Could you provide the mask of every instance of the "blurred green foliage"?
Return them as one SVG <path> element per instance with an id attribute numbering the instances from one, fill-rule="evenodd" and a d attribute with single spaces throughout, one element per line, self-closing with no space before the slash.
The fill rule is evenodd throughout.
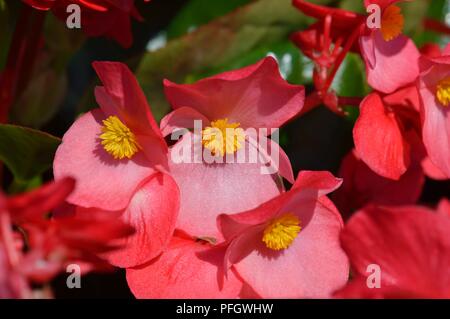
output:
<path id="1" fill-rule="evenodd" d="M 23 183 L 32 180 L 50 168 L 52 164 L 55 152 L 62 140 L 43 132 L 29 128 L 14 125 L 4 124 L 0 124 L 0 159 L 8 168 L 13 174 L 18 183 Z"/>
<path id="2" fill-rule="evenodd" d="M 193 0 L 188 2 L 172 21 L 167 29 L 167 37 L 170 39 L 176 38 L 196 29 L 200 26 L 205 24 L 216 18 L 224 15 L 241 6 L 251 2 L 254 0 L 236 0 L 216 1 L 212 4 L 211 0 Z"/>

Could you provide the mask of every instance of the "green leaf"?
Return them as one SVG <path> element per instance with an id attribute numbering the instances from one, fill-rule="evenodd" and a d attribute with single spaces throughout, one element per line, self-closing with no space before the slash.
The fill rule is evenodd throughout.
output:
<path id="1" fill-rule="evenodd" d="M 255 50 L 264 46 L 268 47 L 287 40 L 291 33 L 305 28 L 311 20 L 294 8 L 290 0 L 259 0 L 240 8 L 225 16 L 219 18 L 182 37 L 169 41 L 166 46 L 154 52 L 149 52 L 145 55 L 136 71 L 137 77 L 149 100 L 156 118 L 159 119 L 167 113 L 169 106 L 165 99 L 162 84 L 162 79 L 166 78 L 182 84 L 197 74 L 204 74 L 211 70 L 218 69 Z M 323 0 L 316 3 L 327 3 L 331 0 Z"/>
<path id="2" fill-rule="evenodd" d="M 31 180 L 51 167 L 56 150 L 61 141 L 60 139 L 46 133 L 36 130 L 19 126 L 6 124 L 0 124 L 0 159 L 9 169 L 18 181 L 26 181 Z"/>
<path id="3" fill-rule="evenodd" d="M 60 73 L 49 68 L 35 75 L 35 76 L 28 86 L 19 96 L 17 101 L 12 108 L 10 116 L 13 122 L 28 127 L 40 128 L 50 120 L 57 111 L 60 104 L 65 96 L 67 83 L 66 76 L 64 73 Z"/>
<path id="4" fill-rule="evenodd" d="M 335 90 L 338 96 L 351 97 L 364 97 L 371 91 L 366 81 L 364 64 L 359 55 L 353 53 L 349 53 L 341 65 L 336 75 L 332 84 L 332 89 Z M 355 121 L 359 114 L 359 108 L 352 106 L 348 107 L 344 107 L 350 120 Z"/>
<path id="5" fill-rule="evenodd" d="M 183 35 L 211 21 L 212 20 L 230 12 L 235 9 L 252 1 L 253 0 L 237 0 L 215 1 L 212 5 L 211 0 L 191 0 L 177 15 L 172 21 L 167 30 L 167 35 L 169 39 L 175 38 Z"/>

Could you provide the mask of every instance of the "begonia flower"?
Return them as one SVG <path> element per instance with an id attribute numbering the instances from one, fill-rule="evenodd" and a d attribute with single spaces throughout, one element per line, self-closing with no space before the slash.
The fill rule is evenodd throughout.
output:
<path id="1" fill-rule="evenodd" d="M 279 175 L 293 182 L 293 174 L 289 159 L 276 142 L 267 137 L 301 110 L 304 100 L 304 87 L 288 84 L 281 76 L 274 58 L 268 57 L 254 65 L 201 80 L 193 84 L 179 85 L 168 81 L 164 82 L 166 95 L 174 110 L 161 121 L 161 129 L 164 135 L 172 134 L 181 128 L 188 129 L 195 128 L 195 120 L 201 120 L 201 131 L 188 132 L 171 148 L 170 161 L 170 171 L 181 190 L 181 206 L 177 227 L 195 237 L 213 237 L 220 241 L 220 235 L 216 227 L 215 218 L 221 213 L 229 213 L 250 209 L 278 195 L 281 191 Z M 275 153 L 279 164 L 273 172 L 262 173 L 261 169 L 267 162 L 261 163 L 260 157 L 270 160 Z M 187 161 L 175 159 L 186 144 L 191 150 Z M 249 155 L 254 150 L 258 160 L 253 162 L 246 160 L 241 162 L 237 160 L 240 154 Z M 203 156 L 205 151 L 218 161 L 208 163 Z M 246 133 L 252 129 L 262 132 L 256 137 Z M 233 164 L 226 160 L 230 157 L 234 159 Z M 267 147 L 261 147 L 264 143 Z"/>
<path id="2" fill-rule="evenodd" d="M 93 207 L 106 210 L 117 211 L 127 207 L 133 195 L 143 183 L 159 170 L 164 170 L 167 166 L 167 146 L 151 113 L 145 96 L 131 71 L 124 64 L 111 62 L 95 62 L 94 67 L 104 85 L 96 88 L 95 93 L 100 109 L 95 109 L 81 116 L 64 135 L 62 142 L 56 153 L 54 163 L 54 175 L 57 180 L 65 176 L 73 176 L 77 181 L 77 186 L 74 192 L 69 196 L 68 201 L 72 204 L 88 208 Z"/>
<path id="3" fill-rule="evenodd" d="M 411 164 L 406 172 L 397 181 L 380 176 L 374 172 L 358 157 L 357 153 L 353 150 L 343 159 L 339 173 L 339 177 L 343 178 L 343 185 L 334 193 L 332 198 L 339 210 L 345 217 L 349 217 L 351 213 L 371 203 L 379 205 L 402 205 L 415 204 L 421 195 L 425 180 L 420 154 L 413 153 L 414 156 Z"/>
<path id="4" fill-rule="evenodd" d="M 420 93 L 421 101 L 422 135 L 424 143 L 431 161 L 444 175 L 447 179 L 450 178 L 450 44 L 444 50 L 441 56 L 430 58 L 425 56 L 421 58 L 421 71 L 418 83 L 418 89 Z"/>
<path id="5" fill-rule="evenodd" d="M 342 217 L 326 195 L 340 186 L 341 182 L 328 172 L 304 172 L 300 173 L 295 184 L 291 190 L 249 211 L 230 215 L 223 214 L 218 217 L 218 224 L 228 244 L 225 259 L 225 270 L 232 266 L 243 281 L 263 298 L 326 298 L 348 279 L 349 271 L 347 258 L 339 246 L 339 234 L 343 226 Z"/>
<path id="6" fill-rule="evenodd" d="M 450 292 L 450 230 L 449 207 L 445 202 L 439 208 L 439 214 L 428 208 L 417 206 L 387 207 L 368 206 L 352 217 L 343 230 L 341 236 L 342 247 L 348 254 L 355 277 L 343 288 L 336 293 L 336 297 L 341 298 L 450 298 Z"/>
<path id="7" fill-rule="evenodd" d="M 74 180 L 70 178 L 65 178 L 56 182 L 45 185 L 33 191 L 7 198 L 0 192 L 0 265 L 0 295 L 18 298 L 31 298 L 31 283 L 41 284 L 49 281 L 71 264 L 77 264 L 83 273 L 95 270 L 105 270 L 109 265 L 97 256 L 102 253 L 118 248 L 112 243 L 133 233 L 133 228 L 108 213 L 91 212 L 87 214 L 68 214 L 56 219 L 51 215 L 51 211 L 61 206 L 74 187 Z"/>
<path id="8" fill-rule="evenodd" d="M 56 154 L 54 164 L 54 174 L 56 179 L 66 176 L 77 177 L 77 187 L 68 199 L 69 203 L 80 207 L 75 210 L 109 211 L 114 212 L 121 220 L 135 227 L 136 234 L 118 243 L 122 248 L 104 256 L 114 265 L 122 267 L 130 267 L 144 263 L 160 254 L 168 244 L 175 228 L 179 207 L 179 190 L 174 180 L 168 175 L 159 171 L 167 171 L 167 146 L 151 113 L 145 97 L 136 80 L 127 67 L 119 63 L 98 62 L 93 65 L 105 86 L 96 88 L 96 98 L 102 109 L 96 109 L 80 117 L 63 137 L 63 141 Z"/>

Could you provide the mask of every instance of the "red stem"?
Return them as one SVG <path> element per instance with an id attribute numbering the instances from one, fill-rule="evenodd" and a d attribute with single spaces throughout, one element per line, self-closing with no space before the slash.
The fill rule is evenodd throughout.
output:
<path id="1" fill-rule="evenodd" d="M 448 35 L 450 35 L 450 27 L 443 23 L 439 21 L 433 19 L 429 19 L 429 18 L 424 20 L 424 25 L 425 29 Z"/>
<path id="2" fill-rule="evenodd" d="M 324 92 L 328 92 L 329 89 L 336 75 L 338 70 L 345 58 L 347 54 L 350 50 L 357 39 L 361 32 L 361 28 L 365 25 L 361 25 L 356 28 L 355 29 L 346 43 L 346 44 L 342 51 L 339 55 L 337 59 L 333 69 L 327 80 L 326 84 L 324 88 Z"/>
<path id="3" fill-rule="evenodd" d="M 359 97 L 343 97 L 339 96 L 338 98 L 338 102 L 339 106 L 354 106 L 359 107 L 359 106 L 363 100 L 363 98 Z"/>

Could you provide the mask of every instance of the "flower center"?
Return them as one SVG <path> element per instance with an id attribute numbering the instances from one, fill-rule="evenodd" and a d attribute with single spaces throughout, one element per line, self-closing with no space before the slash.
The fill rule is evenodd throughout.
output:
<path id="1" fill-rule="evenodd" d="M 139 150 L 141 148 L 138 143 L 135 136 L 128 127 L 123 124 L 117 116 L 110 116 L 105 120 L 103 120 L 103 124 L 102 131 L 104 133 L 99 136 L 102 141 L 102 144 L 106 152 L 107 152 L 115 158 L 120 160 L 126 158 L 131 159 Z"/>
<path id="2" fill-rule="evenodd" d="M 229 123 L 227 118 L 221 119 L 211 122 L 211 126 L 206 127 L 202 132 L 202 143 L 206 148 L 210 150 L 213 155 L 219 154 L 223 157 L 225 153 L 229 154 L 233 154 L 242 147 L 242 143 L 245 139 L 245 134 L 242 128 L 239 127 L 241 123 Z"/>
<path id="3" fill-rule="evenodd" d="M 436 93 L 436 97 L 439 102 L 445 107 L 449 107 L 450 105 L 450 77 L 447 77 L 439 82 L 437 86 Z"/>
<path id="4" fill-rule="evenodd" d="M 262 240 L 269 249 L 276 250 L 282 250 L 288 248 L 293 242 L 301 230 L 300 223 L 300 219 L 292 213 L 286 213 L 280 217 L 273 220 L 266 227 L 264 231 Z"/>
<path id="5" fill-rule="evenodd" d="M 402 32 L 404 27 L 404 18 L 401 12 L 401 8 L 395 5 L 391 5 L 385 9 L 383 15 L 382 14 L 381 31 L 382 35 L 385 41 L 390 41 L 394 39 L 399 36 Z"/>

